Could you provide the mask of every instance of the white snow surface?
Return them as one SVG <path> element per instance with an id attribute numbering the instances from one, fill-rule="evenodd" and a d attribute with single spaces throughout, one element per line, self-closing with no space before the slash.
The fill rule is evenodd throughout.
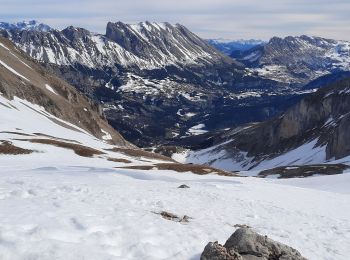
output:
<path id="1" fill-rule="evenodd" d="M 0 259 L 197 259 L 208 241 L 218 241 L 222 244 L 234 231 L 233 224 L 247 224 L 253 227 L 259 232 L 296 248 L 309 259 L 345 259 L 350 252 L 348 245 L 350 234 L 350 195 L 285 185 L 254 178 L 236 178 L 212 176 L 199 176 L 181 173 L 153 171 L 115 170 L 105 165 L 93 167 L 91 162 L 86 161 L 84 166 L 71 159 L 65 167 L 49 160 L 45 163 L 29 160 L 18 169 L 19 160 L 13 158 L 6 160 L 0 157 L 0 185 L 0 229 L 1 233 L 0 252 Z M 164 210 L 183 216 L 187 215 L 193 218 L 186 225 L 164 219 L 155 213 Z M 192 188 L 184 190 L 176 187 L 184 183 Z"/>
<path id="2" fill-rule="evenodd" d="M 191 135 L 198 135 L 203 134 L 208 132 L 209 131 L 202 129 L 206 127 L 205 124 L 197 124 L 199 125 L 192 126 L 192 127 L 188 129 L 188 134 Z"/>
<path id="3" fill-rule="evenodd" d="M 56 95 L 58 95 L 55 91 L 50 85 L 46 84 L 45 85 L 46 89 L 55 94 Z"/>
<path id="4" fill-rule="evenodd" d="M 225 177 L 213 175 L 201 176 L 188 173 L 155 170 L 145 171 L 115 168 L 126 164 L 107 161 L 105 156 L 128 159 L 135 165 L 148 163 L 124 155 L 103 150 L 108 154 L 90 158 L 80 157 L 72 151 L 48 145 L 20 141 L 14 139 L 27 139 L 32 137 L 17 135 L 8 131 L 31 134 L 37 132 L 61 138 L 71 139 L 99 150 L 112 147 L 76 127 L 76 131 L 58 125 L 47 117 L 53 117 L 42 108 L 19 99 L 9 101 L 0 95 L 0 140 L 9 140 L 17 146 L 38 151 L 28 155 L 0 155 L 0 259 L 8 260 L 37 259 L 43 260 L 60 259 L 68 260 L 75 259 L 198 259 L 208 241 L 225 242 L 234 231 L 234 224 L 246 224 L 276 240 L 294 247 L 311 260 L 329 259 L 344 260 L 350 253 L 348 242 L 350 238 L 350 193 L 346 186 L 350 179 L 350 173 L 342 175 L 343 179 L 328 177 L 286 181 L 251 178 Z M 183 224 L 164 219 L 158 213 L 164 210 L 181 216 L 186 215 L 191 216 L 189 223 Z M 187 184 L 191 189 L 177 189 L 180 184 Z"/>
<path id="5" fill-rule="evenodd" d="M 226 145 L 229 146 L 230 140 L 218 145 L 206 149 L 195 151 L 186 151 L 172 155 L 173 159 L 179 162 L 184 163 L 206 164 L 217 168 L 229 171 L 242 171 L 245 175 L 254 176 L 262 170 L 269 169 L 281 166 L 293 166 L 317 164 L 329 162 L 326 159 L 326 146 L 316 146 L 318 139 L 313 140 L 274 158 L 267 158 L 261 162 L 257 161 L 254 161 L 254 157 L 247 156 L 247 152 L 241 151 L 226 151 Z M 350 159 L 349 160 L 345 160 L 347 163 Z M 239 131 L 246 129 L 244 128 Z"/>

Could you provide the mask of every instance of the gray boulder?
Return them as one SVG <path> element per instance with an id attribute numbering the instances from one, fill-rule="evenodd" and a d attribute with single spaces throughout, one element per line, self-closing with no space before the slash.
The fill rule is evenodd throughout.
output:
<path id="1" fill-rule="evenodd" d="M 234 233 L 226 242 L 224 246 L 221 245 L 216 242 L 212 243 L 213 242 L 208 243 L 201 256 L 201 260 L 306 260 L 298 251 L 288 246 L 275 241 L 259 234 L 248 228 L 240 228 L 234 232 Z"/>
<path id="2" fill-rule="evenodd" d="M 205 248 L 201 256 L 201 260 L 241 260 L 243 259 L 241 255 L 240 255 L 236 252 L 232 250 L 230 251 L 225 247 L 221 245 L 216 242 L 209 242 Z"/>

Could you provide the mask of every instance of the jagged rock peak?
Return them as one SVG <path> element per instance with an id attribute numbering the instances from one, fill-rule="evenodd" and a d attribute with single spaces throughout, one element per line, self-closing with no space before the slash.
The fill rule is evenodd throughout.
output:
<path id="1" fill-rule="evenodd" d="M 61 31 L 65 36 L 66 37 L 71 40 L 75 38 L 81 38 L 85 36 L 90 36 L 91 34 L 91 32 L 83 28 L 82 28 L 71 26 L 68 27 Z"/>

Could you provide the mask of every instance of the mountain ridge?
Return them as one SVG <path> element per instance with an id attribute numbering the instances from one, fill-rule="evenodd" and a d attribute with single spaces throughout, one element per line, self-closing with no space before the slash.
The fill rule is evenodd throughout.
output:
<path id="1" fill-rule="evenodd" d="M 253 39 L 247 40 L 241 39 L 237 40 L 219 39 L 221 38 L 217 39 L 209 39 L 207 40 L 209 44 L 226 54 L 230 56 L 235 54 L 236 53 L 240 53 L 248 50 L 254 47 L 266 44 L 267 42 L 260 40 Z"/>
<path id="2" fill-rule="evenodd" d="M 304 35 L 296 37 L 290 36 L 284 38 L 274 37 L 264 46 L 257 46 L 247 51 L 231 56 L 247 66 L 255 73 L 263 77 L 277 80 L 293 84 L 304 85 L 317 78 L 327 74 L 350 70 L 350 42 L 346 41 L 340 41 L 318 37 L 314 37 Z"/>

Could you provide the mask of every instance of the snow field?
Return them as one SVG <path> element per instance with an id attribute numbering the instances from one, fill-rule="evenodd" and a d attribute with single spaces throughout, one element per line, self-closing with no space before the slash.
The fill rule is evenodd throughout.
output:
<path id="1" fill-rule="evenodd" d="M 19 170 L 9 167 L 0 168 L 0 236 L 0 259 L 198 259 L 207 242 L 217 240 L 222 243 L 233 233 L 235 224 L 247 224 L 272 238 L 290 245 L 300 250 L 302 254 L 311 259 L 345 259 L 350 250 L 347 243 L 350 236 L 350 215 L 349 194 L 341 194 L 277 184 L 255 178 L 235 178 L 212 176 L 197 176 L 192 174 L 157 171 L 114 170 L 110 168 L 103 168 L 64 166 L 55 167 L 53 163 L 52 167 L 42 167 Z M 181 216 L 187 215 L 193 218 L 186 225 L 164 219 L 159 215 L 153 213 L 165 210 Z M 191 189 L 178 189 L 179 184 L 188 184 Z"/>

